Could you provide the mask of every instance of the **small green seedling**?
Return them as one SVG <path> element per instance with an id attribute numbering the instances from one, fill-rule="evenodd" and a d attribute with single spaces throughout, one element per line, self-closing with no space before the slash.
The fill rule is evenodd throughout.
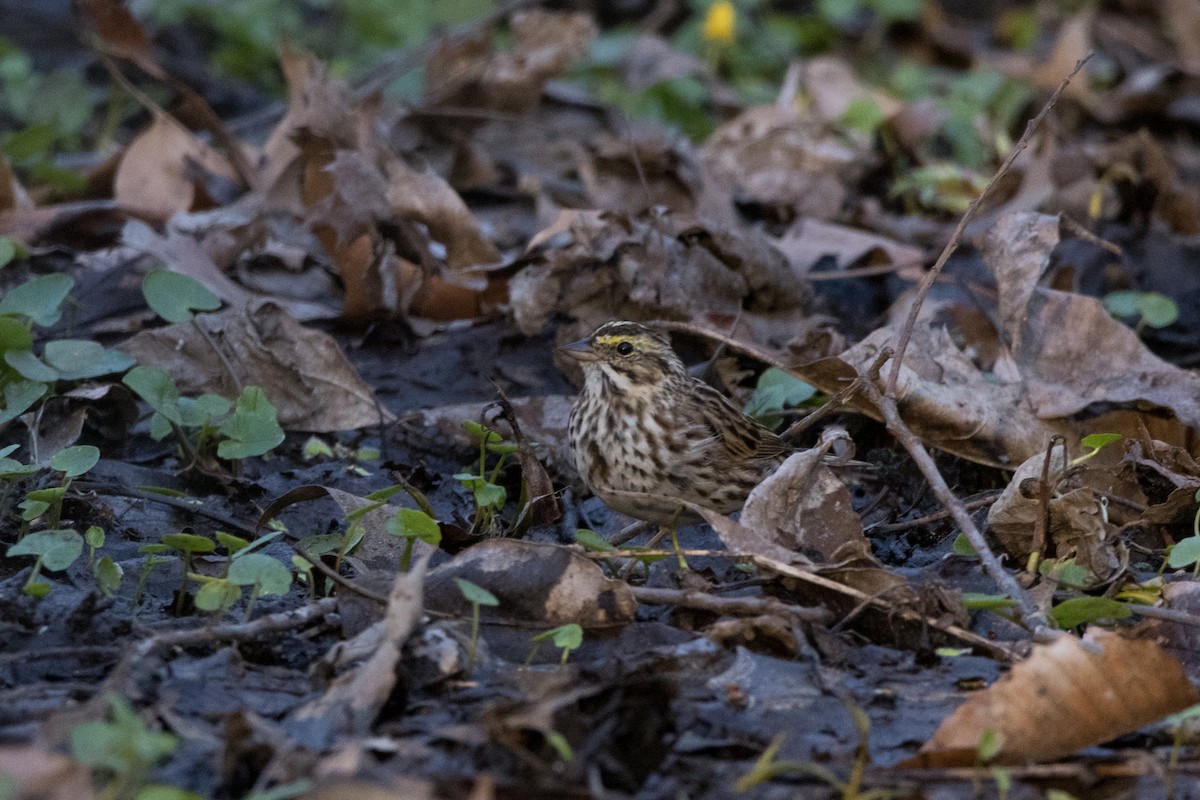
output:
<path id="1" fill-rule="evenodd" d="M 454 581 L 462 595 L 472 606 L 472 621 L 465 673 L 469 677 L 473 669 L 476 653 L 480 621 L 480 606 L 494 607 L 499 605 L 499 601 L 492 593 L 480 586 L 466 579 L 455 577 Z"/>
<path id="2" fill-rule="evenodd" d="M 1139 335 L 1147 328 L 1160 329 L 1168 327 L 1179 319 L 1179 306 L 1169 297 L 1158 292 L 1147 292 L 1131 290 L 1108 293 L 1102 300 L 1105 309 L 1113 316 L 1124 319 L 1136 318 L 1135 330 Z"/>
<path id="3" fill-rule="evenodd" d="M 1053 607 L 1049 613 L 1049 618 L 1061 629 L 1070 630 L 1080 625 L 1101 620 L 1118 620 L 1128 618 L 1133 612 L 1128 604 L 1106 597 L 1083 596 L 1069 599 Z"/>
<path id="4" fill-rule="evenodd" d="M 84 534 L 84 541 L 88 548 L 88 558 L 87 565 L 89 569 L 93 568 L 96 550 L 103 547 L 106 537 L 104 529 L 93 525 L 88 528 Z"/>
<path id="5" fill-rule="evenodd" d="M 787 410 L 798 407 L 813 398 L 818 393 L 814 387 L 785 371 L 772 367 L 764 371 L 759 379 L 754 392 L 744 408 L 745 413 L 772 429 L 779 427 Z"/>
<path id="6" fill-rule="evenodd" d="M 187 462 L 187 469 L 202 465 L 215 466 L 214 456 L 233 462 L 235 470 L 239 461 L 268 452 L 283 441 L 284 434 L 277 421 L 276 411 L 259 386 L 246 386 L 236 404 L 214 394 L 204 394 L 197 398 L 181 397 L 173 379 L 165 370 L 153 365 L 141 365 L 130 370 L 121 380 L 151 407 L 150 435 L 157 441 L 173 433 Z M 189 436 L 188 429 L 196 432 Z"/>
<path id="7" fill-rule="evenodd" d="M 27 535 L 15 544 L 8 548 L 6 555 L 10 557 L 22 555 L 33 556 L 37 559 L 23 589 L 26 594 L 41 599 L 50 592 L 50 584 L 37 580 L 42 569 L 52 572 L 58 572 L 66 569 L 83 553 L 84 539 L 76 531 L 68 529 L 38 531 Z"/>
<path id="8" fill-rule="evenodd" d="M 417 539 L 436 548 L 440 544 L 442 535 L 439 523 L 422 510 L 403 508 L 387 521 L 386 528 L 388 533 L 405 541 L 405 547 L 400 559 L 400 571 L 406 572 L 410 569 L 412 549 Z"/>
<path id="9" fill-rule="evenodd" d="M 145 556 L 143 561 L 135 591 L 135 605 L 141 602 L 145 585 L 154 569 L 159 566 L 171 563 L 171 559 L 164 556 L 172 549 L 165 544 L 155 543 L 139 547 L 138 552 Z"/>
<path id="10" fill-rule="evenodd" d="M 107 782 L 102 796 L 113 798 L 142 797 L 145 783 L 154 767 L 161 761 L 175 751 L 179 742 L 175 736 L 150 729 L 125 699 L 110 693 L 107 697 L 110 708 L 110 721 L 95 721 L 78 724 L 71 731 L 70 739 L 72 754 L 77 761 L 99 770 Z"/>
<path id="11" fill-rule="evenodd" d="M 1193 516 L 1193 535 L 1183 539 L 1172 546 L 1169 551 L 1166 565 L 1176 569 L 1192 567 L 1194 576 L 1200 576 L 1200 505 Z M 1193 497 L 1200 504 L 1200 490 L 1197 490 Z"/>
<path id="12" fill-rule="evenodd" d="M 495 516 L 507 501 L 507 494 L 505 487 L 495 483 L 509 456 L 518 450 L 517 445 L 505 442 L 499 433 L 471 420 L 464 420 L 463 427 L 480 443 L 478 473 L 460 472 L 453 477 L 473 492 L 475 508 L 472 528 L 477 531 L 489 532 L 495 529 Z M 486 468 L 488 453 L 500 456 L 490 471 Z"/>
<path id="13" fill-rule="evenodd" d="M 220 433 L 228 438 L 218 444 L 217 455 L 224 459 L 236 461 L 266 454 L 284 441 L 284 433 L 277 420 L 276 409 L 267 399 L 262 389 L 256 386 L 246 386 L 237 402 L 232 415 L 221 424 Z"/>
<path id="14" fill-rule="evenodd" d="M 1174 777 L 1177 773 L 1179 759 L 1183 744 L 1190 730 L 1194 733 L 1195 728 L 1194 721 L 1200 717 L 1200 705 L 1194 705 L 1184 710 L 1163 719 L 1166 725 L 1174 728 L 1174 734 L 1172 747 L 1167 766 L 1167 786 L 1166 797 L 1174 797 L 1173 788 Z"/>
<path id="15" fill-rule="evenodd" d="M 242 596 L 241 588 L 226 578 L 221 578 L 192 573 L 188 573 L 188 577 L 200 584 L 194 598 L 194 604 L 198 610 L 208 612 L 224 612 L 233 606 Z"/>
<path id="16" fill-rule="evenodd" d="M 992 729 L 986 729 L 981 735 L 976 748 L 975 759 L 977 768 L 989 765 L 1001 752 L 1004 742 L 1004 735 Z M 1007 798 L 1011 786 L 1011 777 L 1008 772 L 1000 768 L 993 767 L 989 770 L 996 784 L 999 798 Z M 977 794 L 983 794 L 976 778 L 976 785 Z"/>
<path id="17" fill-rule="evenodd" d="M 1083 565 L 1079 565 L 1073 557 L 1062 559 L 1048 559 L 1041 561 L 1038 565 L 1038 572 L 1063 587 L 1083 590 L 1088 586 L 1091 575 Z"/>
<path id="18" fill-rule="evenodd" d="M 28 523 L 36 520 L 46 513 L 49 527 L 56 528 L 61 518 L 62 503 L 72 479 L 87 473 L 99 460 L 99 450 L 91 444 L 66 448 L 53 456 L 50 461 L 51 468 L 64 474 L 59 486 L 30 491 L 18 506 L 23 510 L 22 519 Z"/>
<path id="19" fill-rule="evenodd" d="M 1086 436 L 1081 439 L 1081 446 L 1089 451 L 1071 461 L 1071 466 L 1074 467 L 1083 463 L 1097 455 L 1102 448 L 1119 440 L 1122 438 L 1121 434 L 1113 433 L 1099 433 Z"/>
<path id="20" fill-rule="evenodd" d="M 194 318 L 194 311 L 213 311 L 221 307 L 221 300 L 201 283 L 190 276 L 164 269 L 155 269 L 147 273 L 143 281 L 142 290 L 148 305 L 155 313 L 168 322 L 177 324 L 192 322 Z"/>
<path id="21" fill-rule="evenodd" d="M 581 646 L 583 637 L 583 629 L 577 623 L 571 623 L 538 633 L 530 640 L 536 644 L 547 641 L 552 641 L 555 646 L 562 650 L 560 666 L 565 667 L 571 652 Z M 531 661 L 534 653 L 531 652 L 530 659 Z"/>
<path id="22" fill-rule="evenodd" d="M 203 536 L 187 533 L 175 533 L 164 535 L 161 540 L 162 544 L 178 552 L 184 564 L 184 568 L 180 586 L 176 593 L 176 606 L 175 613 L 180 615 L 184 613 L 187 595 L 186 586 L 188 575 L 194 572 L 194 556 L 198 554 L 209 554 L 215 552 L 216 544 L 213 540 Z"/>
<path id="23" fill-rule="evenodd" d="M 285 595 L 289 589 L 292 579 L 291 571 L 280 561 L 263 553 L 244 552 L 233 559 L 228 571 L 228 581 L 237 586 L 252 586 L 244 618 L 249 620 L 259 597 L 265 595 Z"/>
<path id="24" fill-rule="evenodd" d="M 576 529 L 576 542 L 587 550 L 595 552 L 604 552 L 621 553 L 622 556 L 629 555 L 648 572 L 652 564 L 668 557 L 664 555 L 652 555 L 638 554 L 647 548 L 636 546 L 617 548 L 598 534 L 588 529 Z"/>
<path id="25" fill-rule="evenodd" d="M 106 555 L 97 561 L 95 557 L 96 551 L 104 545 L 106 537 L 104 530 L 98 526 L 90 526 L 83 535 L 84 541 L 88 548 L 88 568 L 92 573 L 99 589 L 106 597 L 114 597 L 124 573 L 121 566 Z"/>

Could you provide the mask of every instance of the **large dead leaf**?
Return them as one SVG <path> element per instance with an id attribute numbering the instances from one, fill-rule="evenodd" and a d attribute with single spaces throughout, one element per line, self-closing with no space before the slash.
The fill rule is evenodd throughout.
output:
<path id="1" fill-rule="evenodd" d="M 515 12 L 510 18 L 509 25 L 512 36 L 512 50 L 505 52 L 494 52 L 491 45 L 495 40 L 490 31 L 482 30 L 469 35 L 445 39 L 431 57 L 426 68 L 425 93 L 427 103 L 472 108 L 484 108 L 511 113 L 525 113 L 537 106 L 545 82 L 562 74 L 586 54 L 589 43 L 596 34 L 595 24 L 588 14 L 556 12 L 533 9 Z"/>
<path id="2" fill-rule="evenodd" d="M 1109 631 L 1094 629 L 1082 640 L 1063 635 L 1051 645 L 1035 645 L 1033 654 L 987 690 L 973 695 L 943 723 L 917 756 L 901 766 L 968 766 L 977 763 L 979 742 L 986 731 L 994 731 L 1001 743 L 997 763 L 1048 762 L 1135 730 L 1143 725 L 1198 703 L 1200 695 L 1183 674 L 1182 667 L 1153 641 L 1124 638 Z"/>
<path id="3" fill-rule="evenodd" d="M 197 138 L 176 120 L 160 110 L 155 109 L 149 126 L 136 137 L 127 148 L 118 167 L 114 181 L 114 199 L 122 209 L 146 218 L 165 220 L 175 213 L 191 210 L 196 199 L 199 174 L 201 170 L 232 182 L 239 180 L 236 171 L 222 155 Z"/>
<path id="4" fill-rule="evenodd" d="M 826 564 L 862 559 L 871 560 L 870 546 L 863 533 L 861 520 L 853 508 L 849 490 L 823 461 L 824 451 L 818 447 L 793 454 L 775 471 L 750 493 L 740 518 L 741 524 L 787 548 L 802 552 Z"/>
<path id="5" fill-rule="evenodd" d="M 1058 219 L 1034 214 L 1015 214 L 1000 219 L 985 241 L 985 257 L 996 276 L 1003 329 L 1026 390 L 1028 401 L 1039 418 L 1050 419 L 1077 414 L 1090 406 L 1124 405 L 1141 409 L 1154 408 L 1174 415 L 1183 426 L 1200 430 L 1200 376 L 1167 363 L 1150 352 L 1134 331 L 1111 316 L 1097 298 L 1037 287 L 1037 282 L 1049 264 L 1050 252 L 1058 240 Z M 1169 441 L 1177 443 L 1187 438 L 1187 432 L 1179 429 Z"/>
<path id="6" fill-rule="evenodd" d="M 1008 553 L 1021 563 L 1031 553 L 1038 518 L 1045 508 L 1049 514 L 1042 551 L 1059 559 L 1073 558 L 1076 564 L 1088 571 L 1088 586 L 1105 581 L 1125 565 L 1125 545 L 1118 535 L 1118 525 L 1111 521 L 1107 510 L 1109 497 L 1120 497 L 1139 505 L 1144 505 L 1145 497 L 1135 484 L 1121 479 L 1109 469 L 1080 467 L 1069 470 L 1065 448 L 1056 446 L 1050 460 L 1047 478 L 1047 500 L 1044 507 L 1038 491 L 1045 458 L 1045 454 L 1036 454 L 1019 466 L 1001 496 L 988 511 L 988 528 Z"/>
<path id="7" fill-rule="evenodd" d="M 978 462 L 1012 467 L 1042 451 L 1054 434 L 1064 435 L 1071 444 L 1090 433 L 1111 432 L 1138 439 L 1147 430 L 1154 439 L 1185 448 L 1195 446 L 1193 430 L 1200 428 L 1200 377 L 1166 363 L 1152 354 L 1130 329 L 1111 317 L 1095 298 L 1043 288 L 1038 285 L 1058 241 L 1057 218 L 1021 212 L 1001 218 L 985 241 L 984 258 L 997 276 L 1001 335 L 1007 347 L 995 364 L 980 365 L 946 328 L 945 304 L 926 302 L 919 316 L 898 377 L 897 390 L 901 412 L 916 432 L 930 444 Z M 893 346 L 906 309 L 903 301 L 893 311 L 893 318 L 837 359 L 865 372 L 883 347 Z M 796 370 L 800 376 L 826 390 L 844 367 L 827 360 Z"/>
<path id="8" fill-rule="evenodd" d="M 498 607 L 481 609 L 484 619 L 526 626 L 551 628 L 574 622 L 585 628 L 621 625 L 633 620 L 638 604 L 626 583 L 605 577 L 599 566 L 574 550 L 556 545 L 538 544 L 511 539 L 494 539 L 484 541 L 464 551 L 429 574 L 426 601 L 429 608 L 445 613 L 470 614 L 472 606 L 462 595 L 453 579 L 464 578 L 488 590 L 500 600 Z"/>
<path id="9" fill-rule="evenodd" d="M 583 336 L 608 319 L 688 319 L 696 309 L 736 316 L 745 309 L 800 314 L 811 298 L 810 287 L 798 278 L 786 260 L 761 234 L 747 230 L 719 230 L 705 226 L 689 215 L 644 215 L 634 218 L 611 214 L 581 214 L 557 223 L 538 259 L 515 276 L 510 284 L 511 303 L 518 326 L 530 336 L 541 331 L 555 315 L 568 315 L 578 322 L 559 331 L 561 336 Z"/>
<path id="10" fill-rule="evenodd" d="M 331 335 L 301 326 L 274 302 L 264 301 L 247 306 L 199 316 L 192 322 L 141 332 L 119 347 L 142 362 L 156 364 L 172 375 L 182 394 L 195 396 L 209 391 L 236 398 L 245 385 L 259 385 L 276 408 L 280 424 L 287 429 L 320 432 L 356 429 L 392 420 L 392 415 L 376 403 L 372 389 L 365 384 Z"/>

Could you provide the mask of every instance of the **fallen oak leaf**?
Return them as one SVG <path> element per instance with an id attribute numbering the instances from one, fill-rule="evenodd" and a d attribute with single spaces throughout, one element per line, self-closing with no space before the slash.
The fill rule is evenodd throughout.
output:
<path id="1" fill-rule="evenodd" d="M 1104 629 L 1093 629 L 1081 640 L 1065 634 L 1049 645 L 1035 645 L 1032 655 L 986 690 L 975 694 L 946 719 L 916 756 L 898 765 L 904 767 L 941 767 L 976 765 L 980 743 L 986 731 L 993 731 L 1000 744 L 994 763 L 1049 762 L 1111 739 L 1200 702 L 1200 694 L 1188 680 L 1181 665 L 1152 640 L 1126 638 Z"/>

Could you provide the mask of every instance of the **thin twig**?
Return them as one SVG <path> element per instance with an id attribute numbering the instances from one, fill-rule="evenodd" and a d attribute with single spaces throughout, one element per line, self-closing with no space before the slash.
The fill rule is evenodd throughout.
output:
<path id="1" fill-rule="evenodd" d="M 978 555 L 985 570 L 1001 590 L 1016 602 L 1021 621 L 1033 632 L 1035 639 L 1044 639 L 1052 636 L 1046 618 L 1037 608 L 1027 594 L 999 561 L 963 503 L 954 494 L 921 441 L 908 427 L 901 417 L 894 398 L 884 395 L 871 380 L 862 383 L 862 393 L 881 413 L 889 430 L 910 455 L 935 494 L 964 534 Z M 891 355 L 889 348 L 884 348 L 880 355 Z"/>
<path id="2" fill-rule="evenodd" d="M 833 616 L 827 609 L 799 606 L 785 603 L 773 597 L 764 596 L 752 597 L 719 597 L 697 591 L 678 589 L 630 586 L 633 596 L 641 603 L 660 605 L 669 605 L 707 611 L 725 615 L 764 615 L 787 616 L 807 622 L 825 624 L 831 621 Z"/>
<path id="3" fill-rule="evenodd" d="M 363 588 L 341 575 L 321 561 L 320 557 L 312 555 L 298 542 L 291 542 L 292 549 L 302 558 L 309 563 L 326 577 L 349 591 L 386 606 L 389 601 L 388 596 Z"/>
<path id="4" fill-rule="evenodd" d="M 120 496 L 157 503 L 208 518 L 234 531 L 246 534 L 253 538 L 258 535 L 255 528 L 219 512 L 207 509 L 202 505 L 197 505 L 189 500 L 113 484 L 90 481 L 77 481 L 73 482 L 71 488 L 82 495 L 88 492 L 93 492 L 100 496 L 107 495 Z"/>
<path id="5" fill-rule="evenodd" d="M 897 381 L 904 356 L 925 298 L 951 255 L 955 252 L 960 244 L 967 225 L 1002 177 L 1007 173 L 1018 156 L 1027 148 L 1032 135 L 1050 110 L 1055 106 L 1061 94 L 1073 78 L 1092 57 L 1094 53 L 1088 52 L 1075 66 L 1069 75 L 1062 81 L 1036 116 L 1028 122 L 1024 132 L 1000 167 L 979 195 L 972 201 L 934 265 L 922 280 L 905 322 L 896 339 L 895 354 L 884 391 L 885 396 L 895 397 Z"/>
<path id="6" fill-rule="evenodd" d="M 1200 628 L 1200 617 L 1180 610 L 1135 604 L 1131 603 L 1128 608 L 1134 613 L 1146 617 L 1175 623 Z"/>
<path id="7" fill-rule="evenodd" d="M 944 509 L 937 512 L 907 521 L 870 526 L 865 529 L 872 533 L 888 533 L 897 532 L 919 527 L 951 517 L 950 512 Z M 995 490 L 986 496 L 963 501 L 964 508 L 972 511 L 995 504 L 1001 493 Z"/>

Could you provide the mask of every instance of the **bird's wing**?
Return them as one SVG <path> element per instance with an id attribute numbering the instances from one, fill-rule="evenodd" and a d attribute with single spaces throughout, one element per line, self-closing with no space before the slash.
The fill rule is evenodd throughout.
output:
<path id="1" fill-rule="evenodd" d="M 696 392 L 703 401 L 690 405 L 688 426 L 693 432 L 690 449 L 692 453 L 708 460 L 718 462 L 723 461 L 740 462 L 748 460 L 773 459 L 789 453 L 794 449 L 771 431 L 745 415 L 722 394 L 705 383 L 697 381 Z"/>

